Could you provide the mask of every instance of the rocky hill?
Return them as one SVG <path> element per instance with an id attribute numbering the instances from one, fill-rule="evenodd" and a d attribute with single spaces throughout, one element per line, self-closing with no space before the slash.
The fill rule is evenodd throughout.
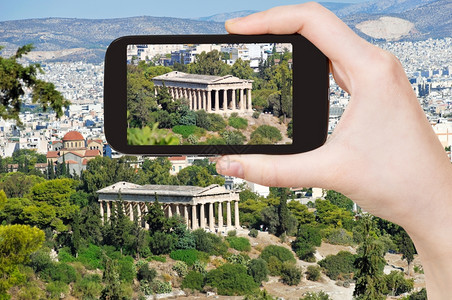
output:
<path id="1" fill-rule="evenodd" d="M 76 61 L 99 62 L 103 61 L 106 47 L 116 38 L 124 35 L 163 34 L 213 34 L 226 33 L 223 24 L 224 20 L 249 14 L 255 11 L 241 11 L 237 12 L 227 13 L 196 19 L 187 19 L 143 16 L 139 17 L 111 19 L 79 19 L 57 18 L 34 19 L 0 22 L 0 45 L 5 47 L 1 54 L 5 56 L 11 55 L 19 46 L 30 43 L 34 44 L 36 52 L 28 57 L 33 60 L 60 61 Z M 321 3 L 334 12 L 359 34 L 366 39 L 389 40 L 416 40 L 430 38 L 452 37 L 452 20 L 450 16 L 452 9 L 452 0 L 375 0 L 356 4 Z"/>

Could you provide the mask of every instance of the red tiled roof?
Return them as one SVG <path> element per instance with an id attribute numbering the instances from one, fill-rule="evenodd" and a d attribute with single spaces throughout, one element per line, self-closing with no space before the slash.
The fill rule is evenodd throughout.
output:
<path id="1" fill-rule="evenodd" d="M 46 163 L 36 163 L 35 166 L 35 168 L 43 168 L 48 166 L 48 164 Z"/>
<path id="2" fill-rule="evenodd" d="M 77 164 L 79 163 L 73 160 L 68 160 L 66 161 L 65 162 L 65 163 L 70 164 Z"/>
<path id="3" fill-rule="evenodd" d="M 92 142 L 95 142 L 101 144 L 104 142 L 100 139 L 96 139 L 94 140 L 88 140 L 87 142 L 88 144 Z"/>
<path id="4" fill-rule="evenodd" d="M 59 151 L 48 151 L 46 157 L 47 158 L 58 158 L 59 156 Z"/>
<path id="5" fill-rule="evenodd" d="M 83 156 L 87 157 L 91 157 L 100 155 L 100 154 L 99 150 L 95 149 L 93 150 L 87 150 L 85 151 L 85 155 Z"/>
<path id="6" fill-rule="evenodd" d="M 167 158 L 171 161 L 177 161 L 186 160 L 186 156 L 177 156 L 175 157 L 169 157 Z"/>
<path id="7" fill-rule="evenodd" d="M 87 159 L 83 159 L 82 164 L 83 165 L 87 165 L 88 161 Z"/>
<path id="8" fill-rule="evenodd" d="M 77 141 L 84 140 L 84 138 L 79 132 L 75 131 L 68 131 L 70 132 L 66 133 L 62 140 L 65 141 Z"/>

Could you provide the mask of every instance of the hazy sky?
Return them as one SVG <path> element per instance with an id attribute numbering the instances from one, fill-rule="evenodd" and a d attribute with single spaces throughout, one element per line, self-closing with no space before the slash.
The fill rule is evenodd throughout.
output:
<path id="1" fill-rule="evenodd" d="M 94 19 L 139 16 L 162 16 L 188 18 L 192 18 L 208 16 L 220 13 L 244 10 L 264 10 L 274 6 L 300 3 L 308 1 L 300 0 L 296 1 L 288 0 L 190 0 L 133 0 L 129 1 L 123 0 L 18 0 L 0 0 L 0 21 L 34 18 L 57 17 L 82 18 L 90 18 Z M 367 0 L 327 0 L 323 2 L 338 2 L 355 3 L 369 1 Z"/>

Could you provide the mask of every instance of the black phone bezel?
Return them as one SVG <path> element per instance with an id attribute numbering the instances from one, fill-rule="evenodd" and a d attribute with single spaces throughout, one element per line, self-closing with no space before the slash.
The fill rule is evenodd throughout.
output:
<path id="1" fill-rule="evenodd" d="M 124 154 L 175 155 L 210 155 L 233 154 L 290 154 L 310 151 L 323 145 L 326 140 L 328 132 L 329 102 L 329 59 L 309 41 L 305 38 L 297 34 L 291 35 L 227 35 L 164 35 L 142 36 L 124 36 L 113 41 L 107 49 L 105 57 L 104 86 L 104 112 L 105 136 L 107 141 L 114 150 Z M 293 47 L 293 131 L 292 144 L 262 145 L 131 145 L 127 144 L 127 45 L 138 44 L 224 44 L 259 43 L 291 43 Z"/>

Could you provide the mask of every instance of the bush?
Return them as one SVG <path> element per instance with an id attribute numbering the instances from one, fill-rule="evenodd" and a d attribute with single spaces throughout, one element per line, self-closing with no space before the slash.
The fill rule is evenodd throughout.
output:
<path id="1" fill-rule="evenodd" d="M 251 237 L 255 238 L 257 237 L 259 232 L 258 230 L 253 228 L 254 229 L 251 229 L 248 235 Z"/>
<path id="2" fill-rule="evenodd" d="M 207 274 L 206 279 L 206 285 L 216 288 L 218 292 L 218 294 L 231 296 L 234 295 L 239 295 L 252 294 L 258 290 L 258 286 L 252 277 L 248 275 L 245 267 L 239 264 L 224 264 L 218 268 L 211 271 Z"/>
<path id="3" fill-rule="evenodd" d="M 206 270 L 207 264 L 204 262 L 202 262 L 198 260 L 196 260 L 193 265 L 192 267 L 193 271 L 199 272 L 200 273 L 204 275 L 208 272 Z"/>
<path id="4" fill-rule="evenodd" d="M 250 243 L 248 239 L 244 237 L 228 236 L 226 239 L 230 246 L 230 247 L 239 251 L 250 251 L 251 249 L 251 247 Z"/>
<path id="5" fill-rule="evenodd" d="M 101 277 L 95 273 L 91 275 L 86 275 L 80 280 L 75 283 L 72 293 L 74 296 L 80 299 L 98 299 L 100 295 L 103 288 L 101 281 Z"/>
<path id="6" fill-rule="evenodd" d="M 207 115 L 211 125 L 208 130 L 211 131 L 220 131 L 225 129 L 227 124 L 223 117 L 218 114 L 214 113 L 211 113 Z"/>
<path id="7" fill-rule="evenodd" d="M 68 284 L 72 282 L 75 282 L 76 278 L 76 273 L 75 269 L 71 266 L 65 263 L 56 263 L 53 267 L 48 269 L 44 272 L 44 271 L 40 274 L 44 275 L 42 277 L 48 279 L 46 280 L 59 281 Z"/>
<path id="8" fill-rule="evenodd" d="M 386 294 L 393 296 L 397 296 L 401 294 L 409 292 L 413 289 L 414 285 L 414 280 L 412 279 L 405 279 L 403 273 L 399 271 L 391 271 L 390 274 L 384 275 L 384 281 L 385 279 L 387 289 Z"/>
<path id="9" fill-rule="evenodd" d="M 118 266 L 119 270 L 120 280 L 124 282 L 131 283 L 135 277 L 136 273 L 133 258 L 130 256 L 124 256 L 118 259 Z"/>
<path id="10" fill-rule="evenodd" d="M 283 264 L 276 256 L 271 256 L 268 260 L 267 264 L 269 272 L 270 275 L 275 276 L 279 276 L 281 275 L 281 271 Z"/>
<path id="11" fill-rule="evenodd" d="M 306 276 L 308 280 L 315 281 L 319 281 L 321 277 L 321 275 L 320 268 L 316 266 L 312 266 L 312 265 L 307 267 Z"/>
<path id="12" fill-rule="evenodd" d="M 81 249 L 78 254 L 77 261 L 81 262 L 86 268 L 91 270 L 100 269 L 104 269 L 103 263 L 102 260 L 102 249 L 96 245 L 90 244 L 87 248 Z"/>
<path id="13" fill-rule="evenodd" d="M 52 268 L 54 264 L 51 259 L 50 257 L 50 253 L 49 249 L 42 248 L 30 255 L 30 259 L 31 259 L 29 264 L 36 273 L 47 270 L 47 269 Z"/>
<path id="14" fill-rule="evenodd" d="M 246 129 L 248 126 L 248 122 L 246 119 L 239 117 L 233 117 L 231 114 L 228 121 L 229 125 L 237 129 Z"/>
<path id="15" fill-rule="evenodd" d="M 301 269 L 293 264 L 287 262 L 285 263 L 284 263 L 282 268 L 281 271 L 281 276 L 282 282 L 286 284 L 291 286 L 294 285 L 298 285 L 301 281 L 302 273 Z"/>
<path id="16" fill-rule="evenodd" d="M 250 138 L 252 139 L 257 135 L 258 135 L 265 139 L 269 139 L 272 143 L 282 140 L 282 136 L 279 130 L 275 127 L 268 125 L 260 125 L 256 130 L 252 132 Z"/>
<path id="17" fill-rule="evenodd" d="M 260 259 L 252 259 L 249 264 L 248 269 L 248 274 L 253 277 L 254 281 L 258 284 L 261 285 L 262 281 L 264 281 L 268 280 L 268 271 L 267 264 L 265 260 L 258 258 Z"/>
<path id="18" fill-rule="evenodd" d="M 353 243 L 353 234 L 342 228 L 330 228 L 332 227 L 325 229 L 322 232 L 322 233 L 327 242 L 331 244 L 338 245 L 352 245 Z"/>
<path id="19" fill-rule="evenodd" d="M 65 248 L 61 248 L 58 252 L 58 261 L 61 262 L 72 262 L 76 261 L 76 258 L 72 256 L 72 255 L 68 247 L 63 247 Z"/>
<path id="20" fill-rule="evenodd" d="M 301 225 L 299 228 L 296 240 L 292 243 L 292 247 L 295 252 L 300 259 L 311 262 L 315 261 L 314 252 L 315 254 L 315 247 L 321 246 L 322 237 L 321 237 L 319 229 L 310 225 Z"/>
<path id="21" fill-rule="evenodd" d="M 237 234 L 236 230 L 231 230 L 227 232 L 227 236 L 230 237 L 235 237 Z"/>
<path id="22" fill-rule="evenodd" d="M 182 261 L 178 261 L 173 265 L 172 269 L 177 273 L 179 277 L 185 277 L 188 273 L 188 267 L 186 263 Z"/>
<path id="23" fill-rule="evenodd" d="M 317 263 L 326 270 L 326 274 L 329 278 L 333 280 L 337 280 L 340 275 L 342 276 L 351 274 L 355 272 L 356 270 L 354 266 L 354 262 L 357 256 L 349 252 L 345 251 L 341 251 L 336 255 L 329 255 L 324 259 Z"/>
<path id="24" fill-rule="evenodd" d="M 148 264 L 146 263 L 139 268 L 137 272 L 137 278 L 139 281 L 143 281 L 144 280 L 150 282 L 152 282 L 157 275 L 157 273 L 155 269 L 154 268 L 150 269 Z"/>
<path id="25" fill-rule="evenodd" d="M 152 253 L 157 255 L 166 254 L 170 253 L 175 247 L 177 240 L 177 239 L 173 234 L 163 233 L 165 232 L 155 231 L 150 238 L 150 241 L 149 246 Z"/>
<path id="26" fill-rule="evenodd" d="M 275 257 L 281 262 L 285 262 L 287 261 L 295 263 L 296 261 L 294 256 L 292 252 L 288 249 L 284 247 L 275 245 L 270 245 L 266 247 L 265 247 L 263 251 L 261 253 L 260 258 L 264 259 L 268 264 L 270 257 L 274 256 Z"/>
<path id="27" fill-rule="evenodd" d="M 427 293 L 425 288 L 423 288 L 418 292 L 413 293 L 406 298 L 403 299 L 406 300 L 427 300 Z"/>
<path id="28" fill-rule="evenodd" d="M 258 119 L 259 118 L 261 113 L 258 111 L 254 111 L 252 115 L 253 118 Z"/>
<path id="29" fill-rule="evenodd" d="M 183 138 L 187 138 L 191 135 L 201 135 L 203 134 L 203 130 L 195 125 L 177 125 L 172 128 L 172 132 L 182 135 Z"/>
<path id="30" fill-rule="evenodd" d="M 313 292 L 308 292 L 303 296 L 305 297 L 299 299 L 303 300 L 331 300 L 331 298 L 325 292 L 321 291 L 317 293 Z"/>
<path id="31" fill-rule="evenodd" d="M 172 287 L 170 282 L 165 282 L 158 280 L 154 280 L 151 284 L 153 292 L 157 294 L 171 293 L 172 291 Z"/>
<path id="32" fill-rule="evenodd" d="M 227 245 L 223 242 L 222 238 L 212 233 L 208 233 L 202 229 L 198 229 L 192 232 L 194 237 L 197 250 L 209 253 L 210 255 L 214 255 L 218 256 L 223 255 L 227 253 L 228 249 Z"/>
<path id="33" fill-rule="evenodd" d="M 185 262 L 188 266 L 192 266 L 195 262 L 195 261 L 199 260 L 199 252 L 195 249 L 181 249 L 179 250 L 171 251 L 170 256 L 172 259 L 181 261 Z"/>
<path id="34" fill-rule="evenodd" d="M 49 283 L 48 283 L 46 287 L 46 292 L 47 290 L 48 295 L 47 299 L 57 299 L 57 300 L 61 299 L 61 296 L 62 294 L 67 295 L 68 290 L 69 286 L 67 284 L 60 281 L 54 281 Z"/>
<path id="35" fill-rule="evenodd" d="M 184 278 L 182 282 L 181 288 L 183 289 L 187 289 L 201 291 L 203 287 L 204 276 L 200 272 L 190 271 Z"/>
<path id="36" fill-rule="evenodd" d="M 245 266 L 246 267 L 248 266 L 250 262 L 250 258 L 246 255 L 247 256 L 240 254 L 232 254 L 228 256 L 227 257 L 227 262 L 231 263 L 232 264 L 240 264 Z"/>

